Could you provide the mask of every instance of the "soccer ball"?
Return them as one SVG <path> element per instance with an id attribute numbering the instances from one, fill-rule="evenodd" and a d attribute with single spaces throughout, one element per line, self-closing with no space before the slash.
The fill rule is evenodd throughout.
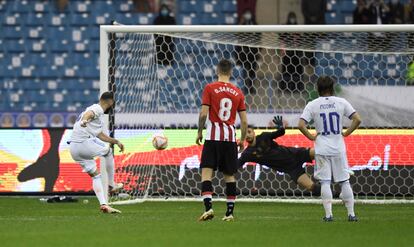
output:
<path id="1" fill-rule="evenodd" d="M 157 135 L 153 137 L 152 143 L 154 148 L 158 150 L 163 150 L 167 148 L 168 144 L 168 138 L 164 136 L 158 135 Z"/>

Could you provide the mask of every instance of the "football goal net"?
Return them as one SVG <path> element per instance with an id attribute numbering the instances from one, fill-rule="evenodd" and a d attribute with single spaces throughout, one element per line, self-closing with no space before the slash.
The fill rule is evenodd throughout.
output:
<path id="1" fill-rule="evenodd" d="M 200 172 L 199 167 L 201 148 L 194 143 L 203 87 L 208 83 L 216 80 L 215 68 L 218 61 L 224 58 L 230 59 L 234 65 L 232 80 L 246 95 L 248 122 L 257 128 L 256 133 L 275 130 L 270 122 L 275 114 L 281 115 L 290 123 L 285 135 L 276 140 L 280 145 L 307 147 L 313 146 L 296 128 L 299 117 L 306 103 L 318 96 L 315 87 L 316 78 L 325 75 L 334 77 L 336 94 L 347 99 L 357 110 L 363 118 L 362 128 L 346 139 L 347 151 L 350 168 L 354 173 L 351 182 L 357 200 L 412 202 L 414 191 L 414 66 L 413 62 L 414 46 L 414 25 L 385 25 L 263 26 L 140 26 L 106 25 L 100 27 L 100 70 L 101 92 L 109 90 L 115 92 L 116 104 L 115 109 L 108 118 L 109 133 L 124 142 L 126 153 L 115 152 L 117 181 L 125 184 L 124 190 L 110 199 L 114 202 L 139 202 L 148 198 L 157 199 L 174 198 L 197 199 L 200 195 Z M 288 175 L 268 168 L 265 164 L 248 163 L 239 169 L 237 176 L 238 197 L 248 200 L 301 199 L 317 198 L 310 193 L 297 186 Z M 224 197 L 224 183 L 219 173 L 213 181 L 215 198 Z M 168 147 L 164 150 L 156 150 L 152 145 L 153 137 L 160 135 L 168 137 Z M 304 164 L 309 175 L 313 175 L 313 164 Z"/>

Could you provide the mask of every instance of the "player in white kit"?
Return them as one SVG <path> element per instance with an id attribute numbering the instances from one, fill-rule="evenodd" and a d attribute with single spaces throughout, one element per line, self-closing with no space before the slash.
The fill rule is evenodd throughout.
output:
<path id="1" fill-rule="evenodd" d="M 347 100 L 334 96 L 334 82 L 332 78 L 324 76 L 317 79 L 317 86 L 319 97 L 307 104 L 300 118 L 298 126 L 301 132 L 310 140 L 315 142 L 315 163 L 314 177 L 320 181 L 321 185 L 321 195 L 322 201 L 325 211 L 325 217 L 322 219 L 327 222 L 333 221 L 332 206 L 332 201 L 331 180 L 341 185 L 341 198 L 344 203 L 348 213 L 348 220 L 353 222 L 358 220 L 354 212 L 354 195 L 348 178 L 350 178 L 344 138 L 350 135 L 361 124 L 361 119 L 359 115 Z M 347 130 L 343 132 L 343 116 L 352 120 L 351 126 Z M 313 119 L 316 131 L 316 135 L 311 134 L 307 128 L 307 123 L 311 122 Z"/>
<path id="2" fill-rule="evenodd" d="M 72 135 L 69 142 L 70 146 L 70 151 L 72 158 L 82 166 L 84 172 L 88 173 L 91 177 L 93 181 L 93 189 L 100 203 L 100 210 L 105 213 L 120 213 L 122 212 L 109 206 L 105 195 L 100 172 L 97 169 L 95 159 L 93 158 L 98 157 L 105 159 L 106 166 L 106 170 L 108 174 L 108 178 L 109 192 L 114 192 L 122 188 L 123 184 L 115 184 L 114 179 L 114 160 L 111 145 L 117 145 L 123 153 L 124 147 L 122 143 L 104 133 L 104 125 L 103 118 L 104 114 L 107 114 L 114 104 L 113 92 L 104 92 L 101 96 L 98 104 L 91 105 L 83 112 L 82 112 L 74 125 Z"/>

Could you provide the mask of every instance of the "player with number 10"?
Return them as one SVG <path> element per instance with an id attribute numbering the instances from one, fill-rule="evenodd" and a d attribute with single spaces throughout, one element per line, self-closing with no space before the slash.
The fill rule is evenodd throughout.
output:
<path id="1" fill-rule="evenodd" d="M 227 209 L 223 221 L 233 221 L 233 212 L 236 195 L 236 181 L 234 175 L 237 171 L 238 167 L 238 157 L 236 139 L 236 130 L 234 126 L 238 111 L 241 123 L 241 137 L 239 143 L 239 152 L 243 151 L 247 128 L 247 121 L 245 99 L 241 90 L 231 83 L 230 79 L 232 72 L 232 64 L 229 60 L 223 59 L 218 63 L 217 67 L 218 81 L 206 85 L 203 92 L 202 99 L 202 105 L 198 125 L 198 134 L 195 142 L 200 145 L 203 138 L 202 132 L 206 123 L 206 137 L 201 157 L 202 195 L 205 208 L 205 211 L 198 220 L 203 221 L 212 219 L 215 216 L 212 208 L 212 197 L 213 189 L 212 182 L 213 172 L 217 169 L 224 174 L 224 179 L 226 183 Z"/>
<path id="2" fill-rule="evenodd" d="M 350 135 L 361 124 L 361 119 L 359 115 L 347 100 L 334 96 L 334 80 L 330 77 L 324 76 L 317 79 L 317 85 L 318 93 L 320 97 L 308 103 L 305 108 L 300 118 L 298 126 L 301 132 L 310 140 L 315 142 L 315 163 L 314 177 L 320 181 L 322 202 L 325 210 L 325 217 L 322 219 L 327 222 L 333 221 L 332 204 L 331 178 L 335 182 L 340 184 L 341 188 L 341 197 L 348 212 L 348 221 L 357 221 L 354 211 L 354 195 L 349 180 L 350 177 L 348 167 L 344 138 Z M 352 120 L 351 126 L 343 133 L 343 116 Z M 306 124 L 312 121 L 313 119 L 317 135 L 312 135 L 307 128 Z"/>

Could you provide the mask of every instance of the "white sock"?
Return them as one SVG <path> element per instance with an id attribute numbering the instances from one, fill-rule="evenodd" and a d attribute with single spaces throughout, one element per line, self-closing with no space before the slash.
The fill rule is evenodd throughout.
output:
<path id="1" fill-rule="evenodd" d="M 106 197 L 104 196 L 104 192 L 102 182 L 101 175 L 99 174 L 94 177 L 92 177 L 93 183 L 93 189 L 99 201 L 100 205 L 107 204 Z"/>
<path id="2" fill-rule="evenodd" d="M 114 158 L 112 153 L 112 149 L 111 149 L 108 155 L 102 157 L 105 159 L 106 170 L 108 178 L 108 185 L 114 188 L 115 187 L 114 176 L 115 171 L 114 170 L 115 165 L 114 164 Z"/>
<path id="3" fill-rule="evenodd" d="M 349 181 L 346 181 L 341 183 L 341 187 L 342 201 L 343 201 L 348 212 L 348 215 L 355 216 L 354 209 L 354 197 L 352 189 L 350 185 Z"/>
<path id="4" fill-rule="evenodd" d="M 321 181 L 321 195 L 323 206 L 325 210 L 325 215 L 326 217 L 330 217 L 333 216 L 332 211 L 332 197 L 333 199 L 332 193 L 331 186 L 330 188 L 331 182 L 329 181 Z"/>

